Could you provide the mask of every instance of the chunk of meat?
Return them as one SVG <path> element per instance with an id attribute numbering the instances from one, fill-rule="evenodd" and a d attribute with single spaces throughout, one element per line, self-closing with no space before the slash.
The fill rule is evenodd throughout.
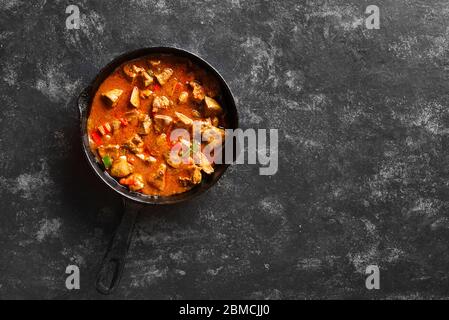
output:
<path id="1" fill-rule="evenodd" d="M 150 133 L 151 131 L 151 127 L 152 123 L 151 119 L 148 115 L 144 114 L 142 114 L 139 116 L 139 120 L 138 129 L 137 133 L 141 135 L 146 135 Z"/>
<path id="2" fill-rule="evenodd" d="M 189 96 L 188 92 L 184 91 L 182 92 L 181 92 L 178 98 L 179 103 L 183 104 L 187 102 Z"/>
<path id="3" fill-rule="evenodd" d="M 170 116 L 162 115 L 155 115 L 154 118 L 154 128 L 157 133 L 159 133 L 161 132 L 173 122 L 173 120 Z"/>
<path id="4" fill-rule="evenodd" d="M 209 143 L 214 143 L 221 144 L 224 142 L 225 134 L 225 130 L 211 125 L 209 126 L 202 126 L 201 131 L 201 132 L 203 139 Z"/>
<path id="5" fill-rule="evenodd" d="M 172 155 L 170 151 L 165 153 L 164 152 L 164 156 L 165 160 L 169 166 L 170 165 L 173 168 L 179 168 L 182 163 L 182 159 L 178 157 Z"/>
<path id="6" fill-rule="evenodd" d="M 112 108 L 116 106 L 119 100 L 119 99 L 123 92 L 123 90 L 119 89 L 113 89 L 111 90 L 110 90 L 101 94 L 102 97 L 105 102 L 108 106 Z"/>
<path id="7" fill-rule="evenodd" d="M 194 160 L 190 157 L 191 151 L 191 145 L 190 141 L 184 139 L 180 139 L 180 141 L 174 146 L 177 147 L 172 149 L 164 153 L 164 157 L 166 161 L 171 167 L 176 168 L 187 165 L 192 165 Z"/>
<path id="8" fill-rule="evenodd" d="M 110 172 L 112 177 L 122 178 L 127 176 L 133 172 L 133 166 L 129 163 L 128 162 L 126 156 L 120 156 L 119 158 L 112 163 L 111 171 Z"/>
<path id="9" fill-rule="evenodd" d="M 196 165 L 203 171 L 208 174 L 210 174 L 214 172 L 212 165 L 206 156 L 201 152 L 197 152 L 195 153 L 194 154 L 194 160 Z"/>
<path id="10" fill-rule="evenodd" d="M 156 144 L 158 148 L 162 148 L 166 145 L 167 145 L 168 141 L 167 143 L 167 135 L 164 133 L 160 134 L 156 139 Z"/>
<path id="11" fill-rule="evenodd" d="M 124 185 L 128 186 L 131 191 L 137 191 L 142 189 L 145 187 L 145 183 L 144 179 L 142 175 L 138 173 L 134 173 L 129 176 L 125 178 L 120 179 L 120 183 Z"/>
<path id="12" fill-rule="evenodd" d="M 216 145 L 222 144 L 225 140 L 225 130 L 212 125 L 212 122 L 210 118 L 205 119 L 207 120 L 201 122 L 201 135 L 204 141 L 210 144 L 212 143 Z"/>
<path id="13" fill-rule="evenodd" d="M 177 125 L 184 128 L 190 128 L 193 124 L 193 120 L 188 117 L 185 115 L 179 112 L 175 112 L 175 114 L 177 118 Z"/>
<path id="14" fill-rule="evenodd" d="M 161 191 L 165 189 L 165 179 L 167 167 L 164 163 L 161 163 L 156 169 L 155 171 L 150 174 L 147 178 L 147 182 L 153 186 Z"/>
<path id="15" fill-rule="evenodd" d="M 206 117 L 213 116 L 217 115 L 222 113 L 223 110 L 216 100 L 207 96 L 205 98 L 204 112 Z"/>
<path id="16" fill-rule="evenodd" d="M 137 74 L 134 69 L 134 66 L 131 64 L 125 64 L 123 67 L 123 71 L 127 78 L 131 81 L 137 76 Z"/>
<path id="17" fill-rule="evenodd" d="M 192 115 L 197 118 L 201 118 L 201 114 L 198 110 L 194 109 L 193 111 L 192 109 Z"/>
<path id="18" fill-rule="evenodd" d="M 145 70 L 145 69 L 136 65 L 134 65 L 132 66 L 134 73 L 139 74 L 146 71 Z"/>
<path id="19" fill-rule="evenodd" d="M 152 150 L 151 154 L 157 156 L 161 155 L 168 151 L 170 149 L 167 137 L 168 136 L 164 133 L 163 133 L 156 137 L 156 148 L 153 150 Z"/>
<path id="20" fill-rule="evenodd" d="M 165 96 L 160 96 L 156 97 L 155 97 L 153 101 L 153 107 L 152 111 L 154 112 L 158 112 L 160 108 L 161 109 L 165 109 L 169 107 L 170 105 L 170 100 Z"/>
<path id="21" fill-rule="evenodd" d="M 101 158 L 103 158 L 108 155 L 114 159 L 119 157 L 120 146 L 118 145 L 114 145 L 111 144 L 107 145 L 102 145 L 97 148 L 97 151 Z"/>
<path id="22" fill-rule="evenodd" d="M 139 90 L 137 86 L 134 86 L 134 87 L 131 94 L 130 101 L 131 106 L 135 107 L 136 108 L 140 107 L 140 101 Z"/>
<path id="23" fill-rule="evenodd" d="M 154 81 L 152 76 L 151 76 L 145 71 L 140 72 L 142 83 L 143 84 L 145 88 L 146 87 L 150 86 L 153 82 Z"/>
<path id="24" fill-rule="evenodd" d="M 128 123 L 134 126 L 138 125 L 138 121 L 141 113 L 137 110 L 133 110 L 131 111 L 125 112 L 124 116 Z"/>
<path id="25" fill-rule="evenodd" d="M 144 142 L 138 134 L 135 134 L 131 139 L 124 144 L 124 147 L 128 149 L 132 152 L 136 154 L 144 152 L 143 151 Z"/>
<path id="26" fill-rule="evenodd" d="M 190 150 L 191 146 L 192 145 L 190 141 L 183 138 L 181 138 L 180 137 L 179 142 L 182 146 L 184 150 Z"/>
<path id="27" fill-rule="evenodd" d="M 153 163 L 157 161 L 157 159 L 153 157 L 152 156 L 147 154 L 139 153 L 140 154 L 136 154 L 136 158 L 137 157 L 142 160 L 149 163 Z"/>
<path id="28" fill-rule="evenodd" d="M 191 180 L 193 184 L 199 184 L 201 182 L 202 178 L 201 169 L 195 166 L 194 167 L 192 174 Z"/>
<path id="29" fill-rule="evenodd" d="M 205 96 L 205 91 L 203 87 L 197 82 L 196 81 L 192 81 L 189 83 L 193 90 L 192 93 L 193 99 L 198 102 L 204 100 Z"/>
<path id="30" fill-rule="evenodd" d="M 202 179 L 201 169 L 196 166 L 193 166 L 188 177 L 179 177 L 178 181 L 182 186 L 186 187 L 191 185 L 195 185 L 201 183 Z"/>
<path id="31" fill-rule="evenodd" d="M 153 82 L 153 78 L 148 74 L 144 68 L 133 64 L 127 64 L 123 66 L 123 71 L 129 81 L 133 81 L 137 77 L 139 76 L 141 78 L 142 82 L 145 86 L 149 85 Z"/>
<path id="32" fill-rule="evenodd" d="M 173 70 L 170 68 L 164 68 L 162 72 L 158 74 L 155 75 L 158 81 L 161 85 L 164 85 L 170 78 L 173 74 Z"/>
<path id="33" fill-rule="evenodd" d="M 201 126 L 201 131 L 203 134 L 204 130 L 209 129 L 212 125 L 211 119 L 209 118 L 206 119 L 201 121 L 200 120 Z"/>

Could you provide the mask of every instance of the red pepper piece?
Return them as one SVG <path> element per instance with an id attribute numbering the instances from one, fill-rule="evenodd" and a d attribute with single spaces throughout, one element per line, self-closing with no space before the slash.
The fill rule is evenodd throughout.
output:
<path id="1" fill-rule="evenodd" d="M 95 143 L 95 144 L 100 145 L 102 144 L 102 139 L 100 135 L 100 134 L 95 131 L 91 133 L 91 136 L 92 138 Z"/>

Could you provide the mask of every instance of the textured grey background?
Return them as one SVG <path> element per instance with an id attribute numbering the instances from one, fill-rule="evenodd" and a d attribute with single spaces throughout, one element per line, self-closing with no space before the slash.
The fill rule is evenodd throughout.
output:
<path id="1" fill-rule="evenodd" d="M 93 289 L 93 278 L 121 213 L 121 201 L 93 175 L 81 153 L 75 97 L 108 61 L 127 50 L 154 45 L 175 45 L 199 54 L 220 70 L 235 94 L 243 128 L 276 128 L 280 129 L 279 173 L 271 177 L 259 176 L 257 166 L 233 166 L 213 189 L 189 203 L 163 208 L 148 208 L 140 217 L 131 246 L 128 263 L 118 292 L 110 298 L 272 298 L 449 298 L 449 183 L 449 95 L 449 5 L 448 1 L 242 1 L 167 1 L 41 1 L 0 0 L 0 131 L 0 298 L 102 298 Z M 81 291 L 69 292 L 64 287 L 66 265 L 74 263 L 81 267 Z M 366 291 L 364 270 L 371 263 L 381 267 L 381 291 Z M 65 30 L 65 8 L 70 3 L 79 5 L 82 16 L 81 30 Z M 369 30 L 364 28 L 365 7 L 376 3 L 381 9 L 381 30 Z"/>

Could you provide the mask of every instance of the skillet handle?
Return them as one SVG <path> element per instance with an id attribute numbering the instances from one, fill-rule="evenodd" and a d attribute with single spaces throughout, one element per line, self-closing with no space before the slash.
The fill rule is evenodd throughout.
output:
<path id="1" fill-rule="evenodd" d="M 128 200 L 123 200 L 124 212 L 122 219 L 109 245 L 109 247 L 102 262 L 102 264 L 96 280 L 96 288 L 98 292 L 107 295 L 112 293 L 117 287 L 122 276 L 128 251 L 137 217 L 142 205 Z"/>

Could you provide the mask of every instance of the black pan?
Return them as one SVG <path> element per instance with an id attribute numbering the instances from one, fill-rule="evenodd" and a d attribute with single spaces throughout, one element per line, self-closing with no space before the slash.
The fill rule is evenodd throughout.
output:
<path id="1" fill-rule="evenodd" d="M 165 54 L 188 58 L 195 64 L 201 67 L 216 77 L 220 84 L 221 96 L 217 99 L 221 104 L 226 115 L 227 128 L 234 129 L 238 127 L 238 114 L 232 92 L 219 72 L 204 60 L 196 55 L 185 50 L 172 47 L 150 47 L 128 52 L 114 59 L 101 70 L 89 86 L 83 90 L 78 99 L 78 105 L 80 113 L 80 124 L 82 148 L 91 167 L 98 177 L 113 190 L 122 196 L 124 205 L 124 212 L 121 222 L 114 235 L 104 258 L 96 282 L 96 288 L 101 293 L 110 295 L 117 287 L 123 272 L 125 261 L 136 219 L 140 210 L 146 205 L 163 205 L 177 203 L 188 200 L 202 193 L 214 185 L 227 169 L 228 164 L 220 164 L 215 166 L 215 172 L 210 175 L 203 175 L 202 183 L 184 193 L 171 196 L 149 196 L 130 191 L 119 183 L 107 173 L 97 161 L 96 157 L 90 149 L 87 128 L 87 120 L 89 116 L 92 99 L 100 85 L 115 69 L 125 62 L 153 54 Z"/>

